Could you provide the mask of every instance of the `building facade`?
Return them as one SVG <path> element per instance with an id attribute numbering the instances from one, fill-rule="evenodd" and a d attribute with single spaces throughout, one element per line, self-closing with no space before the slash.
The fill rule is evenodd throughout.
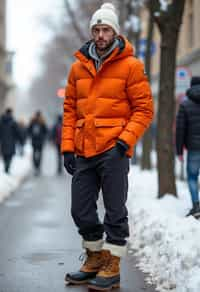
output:
<path id="1" fill-rule="evenodd" d="M 5 1 L 0 1 L 0 111 L 2 111 L 3 103 L 4 103 L 4 99 L 6 92 L 5 71 L 5 62 L 6 58 L 5 41 L 6 43 L 5 34 Z"/>
<path id="2" fill-rule="evenodd" d="M 7 51 L 6 48 L 6 0 L 1 0 L 0 3 L 0 113 L 3 111 L 6 104 L 6 99 L 9 89 L 14 86 L 13 85 L 11 74 L 12 59 L 13 53 Z"/>
<path id="3" fill-rule="evenodd" d="M 187 66 L 191 71 L 192 75 L 200 75 L 200 36 L 199 27 L 200 5 L 200 1 L 198 0 L 187 0 L 184 13 L 183 22 L 181 29 L 180 36 L 178 52 L 178 65 L 185 66 Z"/>
<path id="4" fill-rule="evenodd" d="M 188 81 L 186 75 L 185 82 L 186 80 L 185 87 L 187 87 L 189 78 L 193 75 L 200 75 L 200 36 L 199 27 L 200 5 L 200 0 L 186 0 L 182 24 L 180 32 L 178 48 L 177 53 L 177 70 L 183 70 L 188 76 Z M 156 96 L 158 91 L 158 82 L 160 62 L 160 35 L 158 30 L 155 25 L 153 44 L 154 42 L 155 50 L 152 56 L 152 87 L 154 95 Z M 148 12 L 144 9 L 142 12 L 142 26 L 143 24 L 142 34 L 145 38 L 147 27 Z M 175 81 L 178 83 L 178 80 Z"/>

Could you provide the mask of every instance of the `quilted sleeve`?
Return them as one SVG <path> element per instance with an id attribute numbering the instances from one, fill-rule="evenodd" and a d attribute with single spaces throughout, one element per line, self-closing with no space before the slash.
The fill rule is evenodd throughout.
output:
<path id="1" fill-rule="evenodd" d="M 74 152 L 74 138 L 75 124 L 77 119 L 76 114 L 76 94 L 75 79 L 73 65 L 72 66 L 69 75 L 68 80 L 65 91 L 65 97 L 63 107 L 63 116 L 62 133 L 61 148 L 61 152 Z"/>
<path id="2" fill-rule="evenodd" d="M 125 128 L 121 134 L 119 138 L 129 145 L 130 148 L 134 147 L 139 138 L 143 135 L 145 131 L 149 126 L 153 118 L 153 100 L 149 83 L 147 77 L 144 72 L 144 67 L 142 62 L 136 59 L 135 58 L 135 63 L 131 65 L 130 71 L 127 82 L 127 95 L 129 99 L 131 108 L 131 116 Z"/>

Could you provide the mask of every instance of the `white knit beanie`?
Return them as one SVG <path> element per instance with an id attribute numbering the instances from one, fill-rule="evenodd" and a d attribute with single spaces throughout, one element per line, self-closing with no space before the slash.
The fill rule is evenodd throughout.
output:
<path id="1" fill-rule="evenodd" d="M 100 24 L 105 24 L 111 26 L 116 33 L 119 34 L 120 30 L 119 21 L 117 13 L 115 6 L 111 3 L 105 3 L 101 5 L 100 9 L 97 10 L 92 16 L 90 23 L 90 28 L 91 30 L 93 26 Z"/>

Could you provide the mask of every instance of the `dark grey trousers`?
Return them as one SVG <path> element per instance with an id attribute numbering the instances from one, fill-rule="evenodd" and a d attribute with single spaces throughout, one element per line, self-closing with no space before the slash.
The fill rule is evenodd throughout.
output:
<path id="1" fill-rule="evenodd" d="M 77 157 L 76 164 L 76 170 L 72 180 L 72 200 L 71 213 L 79 232 L 85 241 L 95 241 L 103 238 L 104 231 L 106 234 L 106 242 L 117 245 L 126 245 L 126 239 L 129 235 L 128 218 L 128 212 L 125 204 L 127 199 L 128 183 L 129 159 L 125 156 L 121 156 L 116 147 L 114 148 L 92 158 Z M 97 202 L 100 189 L 102 189 L 105 212 L 104 220 L 103 224 L 100 222 L 97 211 Z"/>

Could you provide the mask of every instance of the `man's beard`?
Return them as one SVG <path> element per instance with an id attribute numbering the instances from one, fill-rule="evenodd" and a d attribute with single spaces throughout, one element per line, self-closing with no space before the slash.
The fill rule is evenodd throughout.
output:
<path id="1" fill-rule="evenodd" d="M 113 40 L 108 43 L 105 47 L 99 47 L 96 42 L 96 46 L 97 50 L 99 50 L 101 52 L 108 51 L 109 49 L 113 44 L 115 40 L 114 38 Z"/>

